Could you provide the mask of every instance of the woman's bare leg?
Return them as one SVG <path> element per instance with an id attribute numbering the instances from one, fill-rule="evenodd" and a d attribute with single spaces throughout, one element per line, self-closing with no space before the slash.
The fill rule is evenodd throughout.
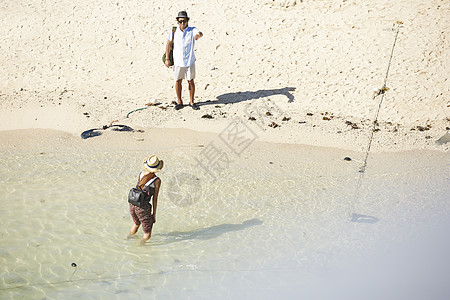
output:
<path id="1" fill-rule="evenodd" d="M 137 232 L 139 228 L 139 225 L 133 224 L 130 230 L 130 232 L 128 236 L 127 237 L 128 239 L 133 237 Z"/>
<path id="2" fill-rule="evenodd" d="M 140 244 L 143 245 L 145 244 L 147 240 L 149 240 L 151 236 L 151 232 L 147 233 L 146 232 L 141 240 Z"/>

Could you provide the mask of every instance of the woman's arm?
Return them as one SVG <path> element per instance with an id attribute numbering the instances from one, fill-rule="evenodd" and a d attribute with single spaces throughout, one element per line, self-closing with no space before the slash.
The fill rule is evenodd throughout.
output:
<path id="1" fill-rule="evenodd" d="M 159 192 L 159 191 L 161 184 L 161 180 L 158 178 L 155 182 L 155 192 L 153 196 L 153 223 L 156 223 L 156 217 L 157 203 Z"/>

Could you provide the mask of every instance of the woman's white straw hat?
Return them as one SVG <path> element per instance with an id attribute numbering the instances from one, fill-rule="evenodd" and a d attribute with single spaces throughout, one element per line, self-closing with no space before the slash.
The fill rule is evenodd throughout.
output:
<path id="1" fill-rule="evenodd" d="M 159 159 L 156 155 L 152 155 L 150 156 L 144 160 L 143 165 L 144 169 L 149 172 L 155 173 L 160 171 L 163 167 L 164 165 L 164 161 Z"/>

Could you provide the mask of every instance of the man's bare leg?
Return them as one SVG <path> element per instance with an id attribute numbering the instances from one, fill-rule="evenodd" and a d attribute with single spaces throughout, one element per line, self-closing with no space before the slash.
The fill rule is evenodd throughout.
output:
<path id="1" fill-rule="evenodd" d="M 182 105 L 182 98 L 181 100 L 182 92 L 182 79 L 180 79 L 176 81 L 175 86 L 176 93 L 177 97 L 177 103 Z"/>
<path id="2" fill-rule="evenodd" d="M 188 80 L 189 87 L 190 99 L 190 104 L 192 105 L 194 104 L 195 88 L 195 84 L 193 78 L 192 80 Z"/>

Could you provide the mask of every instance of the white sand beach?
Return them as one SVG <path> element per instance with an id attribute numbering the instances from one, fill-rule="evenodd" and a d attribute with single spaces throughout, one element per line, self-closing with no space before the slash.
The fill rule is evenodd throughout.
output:
<path id="1" fill-rule="evenodd" d="M 79 1 L 75 3 L 63 1 L 3 1 L 0 5 L 1 22 L 0 33 L 2 41 L 0 80 L 0 129 L 46 128 L 63 130 L 76 134 L 91 128 L 97 128 L 116 120 L 132 127 L 153 128 L 186 128 L 204 131 L 219 132 L 236 118 L 245 123 L 251 115 L 262 127 L 261 140 L 336 147 L 360 151 L 366 147 L 380 98 L 372 98 L 375 91 L 383 88 L 397 29 L 398 33 L 386 83 L 387 89 L 379 113 L 373 151 L 422 149 L 443 150 L 434 143 L 448 131 L 450 112 L 449 64 L 445 50 L 449 48 L 449 4 L 445 1 L 283 1 L 200 1 L 180 1 L 175 5 L 160 1 Z M 187 108 L 175 112 L 169 105 L 175 98 L 171 71 L 162 64 L 161 58 L 168 33 L 175 23 L 174 17 L 180 9 L 187 9 L 191 18 L 190 24 L 202 30 L 204 36 L 196 45 L 197 66 L 196 99 L 202 110 L 194 112 Z M 131 111 L 145 106 L 153 98 L 162 105 L 126 115 Z M 188 103 L 186 82 L 184 82 L 184 100 Z M 201 119 L 206 114 L 212 115 L 214 119 Z M 275 128 L 267 126 L 273 122 L 279 126 Z M 265 116 L 268 110 L 273 116 Z"/>
<path id="2" fill-rule="evenodd" d="M 295 0 L 191 1 L 85 1 L 8 1 L 0 1 L 0 127 L 0 299 L 23 297 L 32 299 L 57 298 L 255 299 L 279 297 L 290 299 L 447 299 L 450 295 L 445 279 L 450 275 L 447 254 L 450 244 L 447 232 L 450 210 L 450 96 L 449 73 L 450 3 L 444 0 L 356 1 Z M 196 44 L 196 100 L 201 110 L 174 109 L 175 94 L 172 70 L 165 67 L 161 60 L 168 35 L 179 10 L 187 10 L 191 25 L 200 29 L 204 35 Z M 136 240 L 124 240 L 132 222 L 126 201 L 127 191 L 134 184 L 144 158 L 156 152 L 165 162 L 157 221 L 150 242 L 141 248 Z M 188 105 L 187 83 L 183 82 L 183 102 Z"/>

